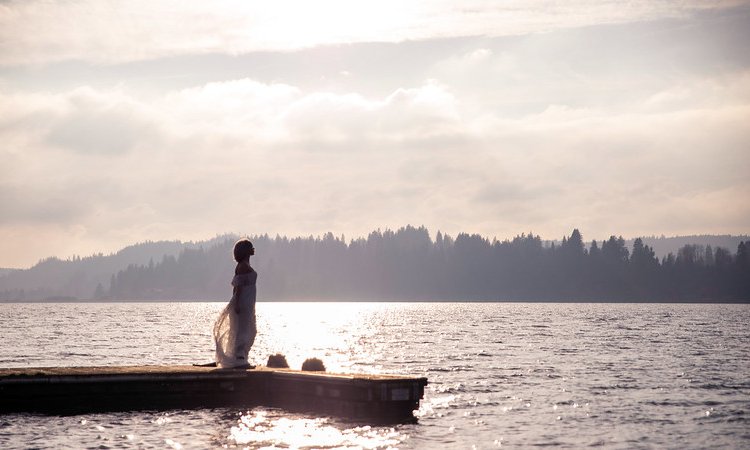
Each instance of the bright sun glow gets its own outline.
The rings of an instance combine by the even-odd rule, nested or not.
[[[299,2],[295,1],[277,2],[274,8],[258,10],[263,20],[254,21],[256,26],[250,31],[248,37],[254,41],[267,42],[272,45],[274,41],[282,47],[291,48],[308,47],[323,43],[343,43],[357,40],[372,41],[390,41],[403,38],[401,28],[406,27],[412,18],[409,8],[405,6],[397,6],[397,2],[356,2],[333,0],[321,2]]]
[[[386,305],[374,303],[353,303],[331,306],[334,304],[313,302],[289,304],[261,303],[257,304],[258,318],[258,328],[265,331],[258,335],[256,344],[251,351],[250,359],[256,358],[256,364],[265,364],[268,355],[279,353],[284,354],[291,368],[299,369],[305,359],[314,357],[322,360],[329,372],[379,372],[380,349],[372,343],[369,337],[376,334],[378,324],[372,321],[375,312],[387,309]]]

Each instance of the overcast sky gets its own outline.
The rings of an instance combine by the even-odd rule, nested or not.
[[[433,232],[474,232],[501,239],[531,231],[548,239],[560,238],[578,227],[586,239],[659,235],[750,233],[750,1],[639,0],[627,2],[599,0],[543,1],[225,1],[88,0],[57,2],[25,0],[0,3],[0,267],[28,267],[43,257],[107,253],[138,241],[168,239],[203,240],[221,233],[315,235],[329,231],[352,239],[373,230],[423,224]]]

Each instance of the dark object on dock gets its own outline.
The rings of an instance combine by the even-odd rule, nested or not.
[[[269,356],[266,366],[269,368],[289,368],[288,362],[283,354],[277,353]]]
[[[326,369],[321,359],[316,358],[307,358],[303,363],[301,367],[301,371],[316,371],[325,372]]]
[[[56,414],[69,414],[105,411],[215,407],[250,407],[259,405],[339,416],[354,420],[366,420],[380,422],[403,422],[414,421],[413,410],[418,408],[428,379],[387,375],[335,374],[259,367],[254,369],[224,369],[190,366],[115,366],[109,367],[46,368],[0,369],[0,413],[33,412]]]
[[[203,363],[194,363],[193,366],[200,367],[216,367],[218,366],[216,362],[214,360],[213,362]]]

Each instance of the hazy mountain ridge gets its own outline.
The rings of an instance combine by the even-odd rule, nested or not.
[[[106,255],[100,253],[84,257],[74,256],[67,259],[52,257],[43,259],[29,269],[3,269],[5,273],[0,272],[0,300],[8,300],[8,292],[15,292],[14,299],[25,300],[37,300],[63,298],[88,299],[94,298],[98,287],[104,288],[109,286],[112,276],[132,265],[146,265],[159,262],[168,257],[177,257],[183,250],[213,245],[227,236],[218,236],[209,240],[196,242],[168,241],[148,241],[127,246],[116,252]]]
[[[252,237],[259,252],[253,263],[262,275],[261,292],[265,292],[265,299],[310,298],[330,299],[360,297],[375,299],[400,296],[406,299],[437,298],[469,299],[508,298],[512,299],[531,298],[535,292],[543,298],[574,297],[582,292],[597,293],[606,299],[612,294],[606,287],[572,290],[565,286],[574,282],[560,278],[561,274],[586,283],[587,277],[608,276],[591,267],[578,274],[567,273],[561,263],[568,238],[558,241],[544,241],[530,234],[518,236],[511,241],[490,240],[482,236],[461,234],[455,239],[438,232],[433,240],[426,229],[407,226],[396,231],[375,232],[347,243],[329,233],[321,237],[296,238],[259,236]],[[231,246],[238,236],[222,235],[209,240],[196,242],[164,241],[138,243],[106,256],[101,254],[64,260],[49,257],[27,270],[11,270],[0,277],[0,301],[74,299],[222,299],[228,296],[228,279],[232,274]],[[678,263],[686,258],[698,265],[714,265],[716,256],[723,261],[735,253],[740,242],[750,241],[747,236],[705,236],[649,237],[640,239],[657,265]],[[533,273],[544,271],[544,279],[528,281],[549,285],[546,289],[513,287],[514,279],[507,279],[504,284],[494,281],[516,271],[524,266]],[[613,239],[599,243],[626,254],[625,263],[629,262],[635,240]],[[446,275],[460,274],[465,278],[444,285],[434,274],[451,266]],[[600,248],[581,241],[576,244],[584,257]],[[545,256],[532,261],[522,253],[531,251]],[[633,287],[630,291],[644,295],[648,294]],[[656,249],[671,257],[664,260]],[[619,296],[629,290],[621,286]]]

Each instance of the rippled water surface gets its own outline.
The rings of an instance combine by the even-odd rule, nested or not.
[[[0,448],[472,448],[514,448],[552,446],[560,448],[750,448],[750,305],[465,303],[258,303],[258,338],[250,357],[262,365],[269,354],[281,352],[296,369],[306,357],[321,357],[330,371],[407,374],[428,377],[429,383],[415,424],[383,427],[349,423],[341,419],[294,414],[271,408],[183,410],[82,415],[76,416],[0,415]],[[212,360],[211,325],[223,304],[207,303],[23,304],[0,304],[0,367],[96,365],[185,364]]]

